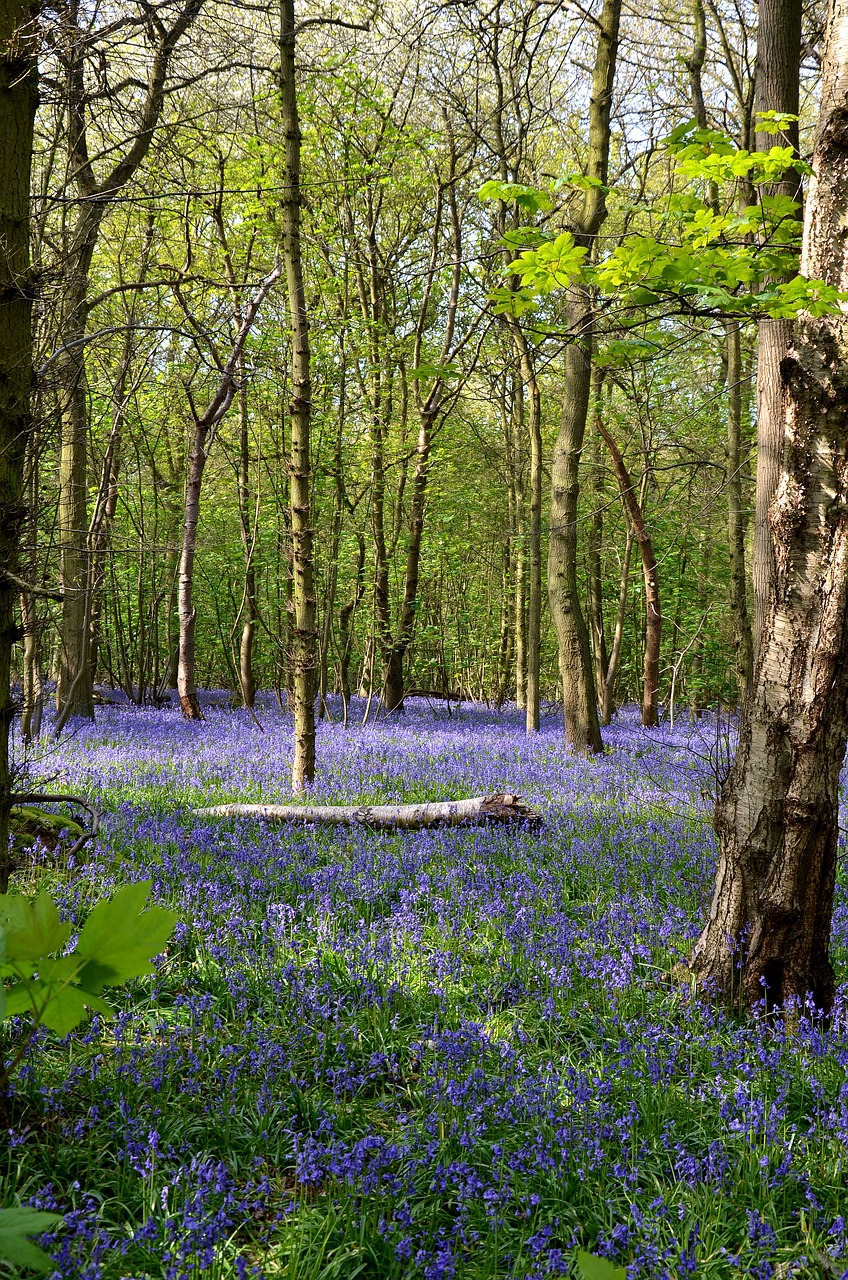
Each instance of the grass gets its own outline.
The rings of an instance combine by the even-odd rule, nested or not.
[[[72,918],[125,879],[152,878],[156,896],[179,910],[182,923],[154,978],[133,984],[114,1023],[95,1021],[64,1043],[41,1036],[17,1084],[14,1126],[0,1158],[2,1197],[67,1212],[67,1227],[48,1243],[62,1280],[226,1280],[251,1274],[305,1280],[355,1277],[478,1280],[574,1275],[577,1249],[590,1249],[627,1266],[629,1277],[847,1275],[848,1036],[842,1008],[828,1033],[803,1023],[791,1038],[764,1020],[741,1021],[696,1002],[668,974],[690,944],[707,899],[714,851],[701,793],[711,784],[700,741],[619,726],[604,761],[578,761],[564,752],[555,721],[527,741],[516,719],[473,710],[446,723],[421,712],[368,730],[323,726],[316,802],[400,801],[504,790],[521,790],[547,817],[542,831],[472,830],[397,834],[198,821],[189,810],[212,800],[283,799],[290,728],[269,708],[265,736],[229,712],[187,729],[174,715],[112,710],[56,750],[67,784],[86,788],[104,811],[103,836],[82,865],[60,872],[46,855],[19,876],[18,889],[50,886]],[[834,953],[845,978],[844,884],[840,885]]]

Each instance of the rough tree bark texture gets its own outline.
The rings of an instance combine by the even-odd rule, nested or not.
[[[754,645],[756,649],[771,597],[771,578],[774,568],[769,510],[779,482],[784,444],[784,424],[780,362],[793,340],[794,321],[786,319],[767,319],[760,323],[758,336],[756,492],[752,572],[754,591]],[[757,112],[774,111],[798,115],[799,100],[802,0],[760,0],[758,12],[756,84],[756,108]],[[798,125],[794,122],[779,134],[755,133],[756,149],[766,150],[775,145],[791,145],[798,149]],[[791,177],[766,189],[766,194],[800,199],[799,178]]]
[[[642,723],[646,727],[656,727],[658,723],[659,667],[662,630],[662,614],[659,581],[659,570],[651,538],[644,515],[643,503],[637,496],[626,465],[614,439],[599,419],[597,427],[609,450],[625,510],[641,555],[645,590],[646,623],[643,677]]]
[[[295,59],[296,39],[294,0],[282,0],[280,39],[280,102],[285,145],[285,186],[281,206],[282,246],[288,297],[292,346],[290,419],[291,447],[289,478],[292,554],[292,604],[294,625],[290,658],[294,737],[292,784],[294,791],[301,791],[315,779],[315,695],[318,664],[316,602],[313,574],[313,539],[311,497],[311,423],[312,397],[307,305],[304,284],[300,237],[301,209],[301,135],[297,104]]]
[[[782,467],[767,519],[774,565],[764,606],[753,688],[742,718],[737,754],[715,810],[720,852],[709,917],[695,948],[692,965],[699,979],[716,985],[727,999],[738,993],[748,1006],[761,998],[765,986],[769,1003],[780,1004],[811,993],[818,1007],[828,1011],[834,996],[834,973],[828,957],[836,864],[838,779],[848,730],[848,317],[838,313],[817,319],[799,316],[791,345],[782,354],[778,367],[783,427]],[[802,273],[847,289],[848,269],[848,0],[832,0],[828,22],[821,109],[805,218]]]
[[[548,568],[548,594],[560,653],[566,742],[579,752],[594,753],[603,751],[588,629],[581,606],[577,571],[579,470],[589,405],[593,335],[593,303],[587,288],[574,283],[568,290],[566,306],[567,325],[571,340],[565,351],[563,415],[552,458],[550,525]],[[607,211],[604,188],[607,181],[610,143],[610,113],[617,55],[621,0],[604,0],[598,24],[598,40],[590,103],[587,175],[598,183],[585,192],[583,207],[573,226],[574,241],[592,252]]]
[[[27,3],[3,0],[0,4],[0,179],[0,433],[0,892],[6,892],[10,872],[9,827],[13,780],[10,767],[9,736],[15,709],[10,691],[13,644],[20,638],[14,614],[18,588],[5,574],[16,572],[23,515],[23,472],[26,442],[31,428],[32,340],[31,322],[33,287],[30,269],[29,226],[31,154],[37,91],[36,55],[37,43],[33,8]]]

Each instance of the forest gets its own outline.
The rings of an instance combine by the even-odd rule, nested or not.
[[[844,762],[848,708],[848,0],[426,0],[415,8],[387,0],[50,0],[0,0],[0,1274],[65,1280],[482,1280],[848,1277],[848,915]]]

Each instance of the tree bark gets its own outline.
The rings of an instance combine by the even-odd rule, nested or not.
[[[592,297],[584,286],[572,284],[567,292],[566,319],[571,340],[566,349],[564,367],[564,402],[561,423],[553,454],[548,567],[548,595],[559,646],[566,742],[583,754],[603,751],[588,630],[581,606],[578,579],[578,525],[579,467],[585,434],[590,391],[594,319]],[[621,0],[604,0],[598,22],[598,42],[593,72],[590,105],[587,175],[596,182],[585,192],[583,206],[573,229],[575,242],[593,252],[607,212],[605,192],[609,162],[611,105],[617,55]]]
[[[771,1006],[801,1001],[810,993],[817,1009],[829,1011],[836,986],[828,952],[833,905],[838,827],[838,778],[848,735],[848,377],[848,319],[840,312],[815,319],[802,313],[778,365],[783,428],[781,471],[767,517],[774,565],[762,616],[752,692],[742,716],[737,753],[716,807],[719,858],[709,916],[695,948],[692,966],[700,980],[750,1007],[764,995]],[[848,208],[848,0],[832,0],[828,22],[821,105],[805,219],[801,273],[845,289],[848,284],[848,247],[844,231]]]
[[[6,575],[16,573],[24,512],[23,483],[25,449],[32,425],[30,398],[32,383],[32,304],[34,290],[30,264],[30,177],[37,90],[37,34],[31,4],[5,0],[0,7],[0,179],[0,401],[0,893],[6,893],[10,876],[9,831],[13,781],[9,750],[10,728],[16,709],[10,690],[13,646],[21,635],[14,616],[19,587]]]
[[[308,806],[225,804],[194,810],[198,817],[250,817],[262,820],[305,824],[318,823],[333,825],[363,825],[379,829],[400,829],[415,830],[443,826],[497,824],[520,822],[538,825],[541,821],[538,815],[522,803],[519,796],[512,794],[499,794],[454,801],[432,802],[408,805],[354,806]]]
[[[754,644],[757,648],[771,599],[771,579],[774,569],[769,511],[777,490],[783,464],[784,432],[784,412],[780,363],[793,340],[794,322],[788,319],[765,319],[759,324],[757,380],[757,443],[756,488],[752,573],[754,593]],[[758,112],[774,111],[797,115],[799,106],[802,0],[760,0],[757,37],[756,108]],[[798,151],[798,123],[788,123],[781,134],[755,133],[756,149],[767,150],[775,145],[790,145]],[[796,200],[801,200],[800,180],[796,175],[764,189],[764,195],[784,195]]]
[[[294,751],[292,765],[292,787],[297,793],[313,782],[315,771],[315,690],[318,660],[316,606],[313,572],[311,429],[312,397],[308,314],[301,251],[301,135],[298,112],[295,62],[296,40],[294,0],[281,0],[280,53],[280,103],[285,146],[285,185],[281,208],[282,243],[289,308],[291,339],[291,398],[289,408],[291,439],[289,478],[292,560],[292,597],[293,629],[290,661],[294,732]]]

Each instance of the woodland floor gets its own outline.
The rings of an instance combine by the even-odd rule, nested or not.
[[[96,1019],[63,1043],[42,1037],[17,1083],[15,1128],[0,1152],[1,1198],[68,1212],[66,1229],[47,1240],[61,1280],[268,1276],[295,1280],[571,1276],[576,1248],[587,1248],[627,1266],[627,1277],[848,1276],[848,985],[827,1033],[805,1023],[791,1039],[761,1018],[747,1021],[714,1012],[667,979],[705,912],[715,851],[708,812],[727,743],[712,717],[647,734],[622,711],[602,759],[585,762],[564,750],[559,715],[551,709],[537,738],[526,739],[519,714],[414,701],[406,715],[361,727],[362,704],[354,704],[352,726],[321,724],[316,802],[398,802],[517,790],[545,816],[543,830],[474,829],[378,834],[360,829],[289,828],[191,817],[194,805],[287,800],[292,725],[268,700],[258,710],[264,734],[245,713],[211,705],[203,724],[186,724],[177,711],[104,706],[96,723],[41,747],[32,771],[92,797],[104,813],[102,836],[78,866],[58,872],[46,854],[17,879],[18,889],[50,888],[73,917],[126,879],[152,878],[155,898],[174,906],[182,921],[156,975],[119,993],[122,1011],[112,1024]],[[848,899],[843,862],[833,939],[840,979],[848,980]]]

